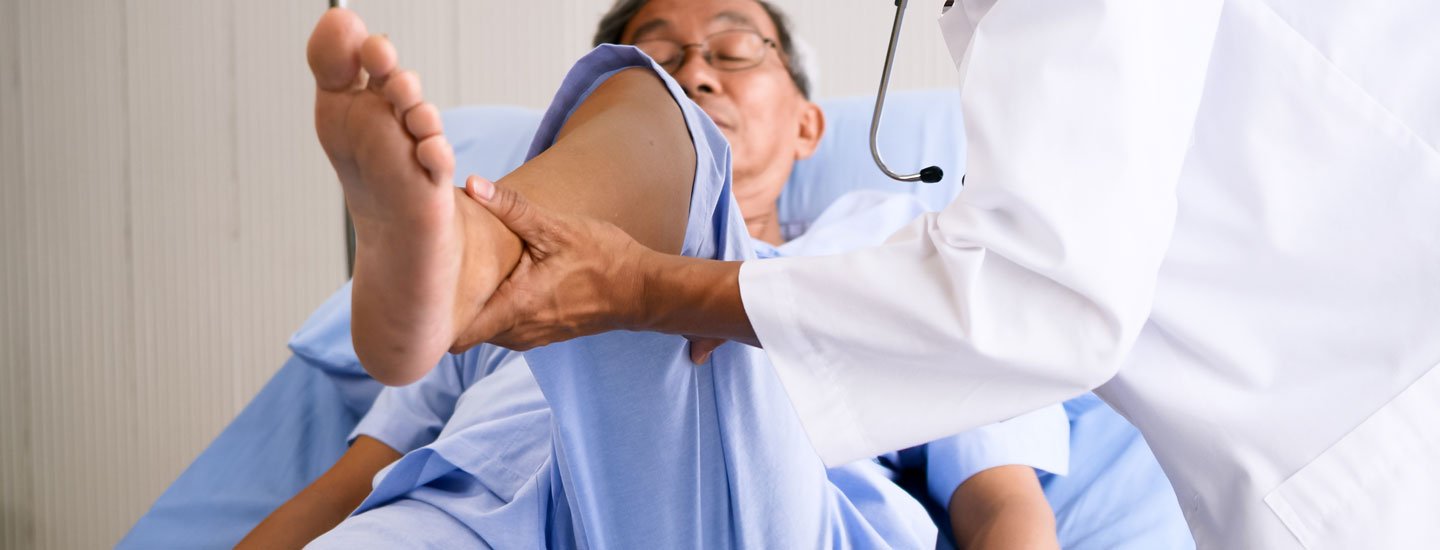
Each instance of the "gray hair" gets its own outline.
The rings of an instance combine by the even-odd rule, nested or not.
[[[785,67],[795,85],[806,98],[810,97],[810,80],[804,66],[805,60],[801,59],[801,54],[792,35],[788,17],[778,8],[764,0],[755,0],[765,11],[778,31],[777,41]],[[600,20],[593,41],[593,46],[604,44],[621,44],[625,28],[649,0],[618,0]]]

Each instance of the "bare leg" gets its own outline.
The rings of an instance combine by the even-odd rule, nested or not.
[[[308,60],[317,80],[316,127],[318,136],[340,179],[358,236],[351,323],[357,353],[368,372],[383,383],[402,386],[423,376],[445,351],[475,344],[458,340],[465,326],[518,261],[521,243],[482,207],[465,199],[453,185],[453,151],[443,136],[438,110],[423,100],[417,75],[397,69],[397,54],[387,38],[369,35],[359,17],[345,9],[331,9],[319,21],[308,45]],[[553,147],[504,180],[543,206],[612,221],[645,245],[664,251],[679,251],[695,160],[681,114],[656,77],[632,70],[608,80],[574,113]]]

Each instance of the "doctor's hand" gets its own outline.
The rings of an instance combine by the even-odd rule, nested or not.
[[[637,328],[643,315],[643,277],[638,265],[645,254],[655,254],[613,224],[581,216],[561,214],[529,202],[517,192],[473,175],[466,181],[466,193],[494,215],[524,242],[519,262],[461,334],[459,341],[472,344],[486,342],[521,351],[557,342],[613,330]]]
[[[577,215],[561,214],[532,203],[513,190],[474,176],[467,180],[466,193],[493,214],[525,243],[518,263],[462,333],[459,342],[486,342],[521,351],[552,343],[613,330],[648,331],[684,335],[689,339],[691,361],[699,364],[728,339],[755,346],[760,345],[744,309],[739,287],[740,262],[714,261],[660,253],[643,246],[613,224]]]
[[[689,357],[693,364],[700,365],[706,362],[717,348],[727,341],[722,339],[690,336],[686,336],[689,346]]]

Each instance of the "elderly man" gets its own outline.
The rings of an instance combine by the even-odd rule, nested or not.
[[[761,352],[723,347],[716,360],[729,366],[688,367],[681,342],[659,336],[611,336],[535,352],[529,358],[489,345],[445,357],[416,384],[386,390],[352,436],[353,446],[331,470],[269,517],[244,541],[258,546],[295,545],[340,525],[316,542],[322,546],[454,544],[510,546],[751,544],[919,547],[933,545],[934,529],[926,512],[891,481],[898,456],[825,470],[806,441]],[[621,1],[602,22],[596,42],[635,44],[656,63],[632,50],[600,49],[583,59],[567,80],[518,179],[546,173],[552,189],[604,178],[605,165],[634,162],[633,148],[689,145],[673,154],[693,159],[691,174],[654,174],[655,181],[629,181],[633,188],[577,205],[624,220],[659,218],[661,223],[626,227],[649,245],[699,255],[805,255],[874,244],[921,212],[906,195],[865,194],[843,198],[806,236],[785,235],[777,223],[776,200],[796,160],[813,154],[825,127],[823,113],[810,101],[804,73],[796,69],[788,29],[777,11],[755,0]],[[311,60],[321,86],[316,110],[320,136],[340,175],[361,236],[355,301],[357,348],[365,334],[365,308],[385,309],[363,286],[402,278],[404,266],[429,262],[467,273],[482,259],[504,266],[506,251],[484,233],[494,223],[449,190],[451,160],[433,107],[420,100],[414,75],[394,70],[394,53],[383,39],[368,39],[355,15],[338,9],[325,16],[311,41]],[[971,546],[1056,546],[1054,520],[1032,468],[1065,472],[1065,416],[1055,407],[995,427],[929,445],[930,496],[949,509],[956,539]],[[376,238],[399,223],[409,232],[454,241],[432,249]],[[684,235],[665,234],[666,206],[689,200],[691,216]],[[732,190],[744,223],[717,229]],[[458,300],[484,301],[484,291],[464,290],[467,281],[424,281],[417,292],[430,283],[462,286]],[[369,74],[369,90],[352,90],[359,59]],[[365,357],[369,364],[413,360],[383,351]],[[635,363],[624,375],[590,365],[616,361]],[[864,237],[825,231],[827,227],[874,228]],[[984,441],[1018,441],[988,449]]]

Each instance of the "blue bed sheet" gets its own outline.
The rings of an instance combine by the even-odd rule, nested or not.
[[[355,377],[333,376],[300,356],[292,356],[241,413],[181,475],[119,543],[117,548],[138,549],[179,548],[230,548],[267,515],[330,467],[347,448],[345,438],[364,412],[354,410],[351,405],[369,406],[364,396],[372,400],[379,387],[376,381]]]
[[[334,371],[334,365],[321,365],[294,355],[233,422],[164,493],[116,547],[126,549],[187,548],[230,548],[273,510],[329,468],[346,449],[345,440],[380,387],[375,381]],[[1143,549],[1186,549],[1194,547],[1169,484],[1136,429],[1092,394],[1065,403],[1071,423],[1071,473],[1066,476],[1041,475],[1047,499],[1062,519],[1056,526],[1066,548]],[[1064,517],[1091,517],[1087,524],[1065,523]],[[336,348],[348,348],[348,342],[338,342]]]

